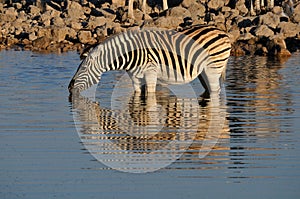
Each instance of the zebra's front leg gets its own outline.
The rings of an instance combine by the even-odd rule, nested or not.
[[[133,86],[135,94],[141,94],[142,90],[143,82],[142,84],[142,79],[135,76],[130,72],[127,72],[132,81]]]
[[[157,71],[154,69],[149,69],[144,72],[144,76],[146,85],[146,90],[148,95],[152,93],[155,93],[156,89],[157,81]]]

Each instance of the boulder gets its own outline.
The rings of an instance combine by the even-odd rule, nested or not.
[[[207,4],[208,8],[210,9],[217,10],[223,7],[225,2],[226,1],[221,0],[223,1],[217,0],[210,0]]]
[[[84,11],[81,5],[78,3],[74,1],[71,1],[68,6],[68,11],[67,9],[68,17],[76,19],[82,18],[83,19],[85,18]]]
[[[178,27],[180,23],[181,24],[183,22],[182,18],[176,17],[161,17],[157,19],[154,23],[154,25],[155,25],[161,28],[173,29]]]
[[[78,36],[79,42],[84,44],[87,43],[95,43],[96,41],[92,36],[92,35],[91,31],[87,30],[81,30],[80,32],[79,30]]]
[[[245,0],[237,0],[236,4],[236,8],[239,12],[241,16],[245,16],[248,12],[248,10],[245,4]]]
[[[300,24],[296,24],[289,22],[280,22],[277,28],[281,29],[280,30],[280,32],[285,38],[290,37],[294,37],[298,34],[300,33]]]
[[[54,17],[53,19],[52,17],[51,24],[58,27],[64,27],[65,25],[65,24],[64,20],[60,17]]]
[[[127,1],[121,0],[112,0],[112,4],[114,4],[118,6],[119,7],[125,7],[125,2]]]
[[[37,6],[31,5],[28,7],[28,14],[32,16],[36,16],[40,14],[41,12],[41,11]]]
[[[107,19],[103,16],[99,17],[90,17],[90,19],[88,23],[88,28],[90,29],[94,29],[98,26],[102,26],[106,23],[108,19]]]
[[[262,24],[266,25],[271,28],[275,29],[278,25],[280,22],[280,16],[275,14],[271,12],[269,12],[263,15],[260,15],[259,20],[259,25],[263,25]]]
[[[199,19],[200,17],[204,17],[206,13],[205,14],[206,9],[204,5],[200,3],[195,3],[191,5],[188,9],[188,10],[191,14],[191,17],[194,21]]]
[[[190,11],[182,7],[174,7],[170,9],[167,12],[167,16],[174,17],[179,17],[183,19],[183,18],[187,17],[191,17],[191,13],[189,12]]]
[[[15,9],[14,7],[10,7],[4,10],[4,14],[1,15],[1,22],[9,22],[13,21],[17,18],[18,14],[18,13]]]
[[[254,32],[255,32],[255,35],[261,37],[265,36],[266,37],[271,37],[275,34],[274,33],[267,25],[262,25],[258,27],[257,27]]]
[[[287,49],[285,41],[281,36],[276,36],[267,41],[267,42],[266,46],[270,55],[274,55],[280,57],[286,57],[291,56],[291,54]]]
[[[298,4],[294,10],[294,12],[292,16],[293,21],[297,22],[295,23],[300,23],[300,4]]]
[[[57,27],[53,28],[51,32],[52,34],[53,41],[57,42],[61,42],[65,40],[66,36],[69,32],[69,29],[66,27],[55,28]]]
[[[181,7],[187,8],[191,8],[189,7],[194,6],[195,2],[195,0],[183,0],[181,4],[183,6]]]
[[[273,13],[277,15],[281,15],[283,11],[283,8],[279,6],[274,6],[272,10]]]

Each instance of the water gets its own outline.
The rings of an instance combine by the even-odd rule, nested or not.
[[[183,96],[178,90],[160,88],[156,97],[143,98],[132,95],[127,79],[119,72],[105,74],[98,88],[96,98],[97,104],[86,99],[78,98],[72,103],[69,101],[67,87],[69,81],[79,63],[79,56],[74,52],[59,55],[17,51],[0,51],[0,58],[0,192],[0,198],[162,198],[299,198],[300,194],[300,131],[300,85],[298,79],[300,72],[300,54],[295,54],[285,62],[261,57],[231,57],[228,67],[226,85],[226,96],[221,99],[214,108],[209,105],[201,107],[193,97]],[[197,97],[203,90],[196,81],[191,84]],[[147,172],[149,168],[156,168],[154,172]]]

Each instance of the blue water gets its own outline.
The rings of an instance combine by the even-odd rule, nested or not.
[[[298,78],[300,74],[300,54],[295,54],[286,61],[270,59],[263,57],[231,57],[228,65],[226,87],[227,103],[224,130],[216,145],[207,156],[200,158],[197,143],[186,150],[179,159],[167,166],[153,172],[141,173],[124,172],[110,167],[98,160],[94,154],[87,150],[86,140],[76,129],[74,122],[74,108],[68,98],[67,85],[80,62],[78,54],[74,52],[59,54],[42,54],[25,51],[0,51],[0,195],[2,199],[25,198],[160,198],[300,198],[300,192],[300,86]],[[98,89],[98,97],[101,107],[106,108],[108,99],[123,73],[107,73],[103,77]],[[159,140],[165,142],[164,137]]]

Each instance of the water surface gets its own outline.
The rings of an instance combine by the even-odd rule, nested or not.
[[[124,73],[114,72],[105,74],[98,88],[96,98],[97,104],[79,100],[77,104],[69,102],[67,86],[79,63],[79,55],[74,52],[62,54],[41,54],[25,51],[0,51],[0,58],[0,186],[0,198],[218,198],[299,198],[300,194],[300,130],[300,86],[298,78],[300,74],[300,54],[295,54],[285,62],[263,57],[231,57],[228,65],[226,86],[226,101],[221,100],[218,110],[196,105],[194,98],[185,97],[167,89],[160,89],[155,99],[136,98],[130,92],[129,84],[118,84]],[[119,162],[110,155],[123,154],[132,155],[149,153],[159,149],[165,149],[153,154],[153,158],[168,158],[176,152],[183,152],[181,156],[173,156],[179,159],[153,172],[135,174],[130,172],[137,168],[128,167],[125,172],[109,166],[107,162]],[[210,134],[210,140],[217,138],[217,143],[206,156],[198,156],[209,128],[220,130],[218,135]],[[89,128],[77,132],[73,117],[74,113],[79,113],[78,125],[82,127],[87,124],[87,116],[98,125],[97,134],[92,134]],[[197,96],[204,90],[196,80],[192,85]],[[109,154],[103,163],[96,158],[100,154]],[[112,107],[126,107],[123,112],[111,111]],[[168,145],[172,140],[177,141],[175,145]],[[152,158],[146,167],[151,167]],[[117,115],[123,116],[116,122]],[[159,128],[162,134],[155,134]],[[99,147],[93,151],[90,146]],[[133,125],[138,129],[128,129]],[[216,121],[223,126],[216,126]],[[117,87],[119,92],[114,92]]]

